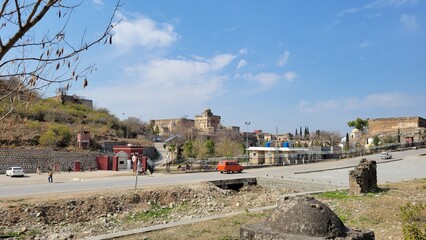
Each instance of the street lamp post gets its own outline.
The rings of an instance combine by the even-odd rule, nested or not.
[[[126,131],[125,137],[128,138],[127,124],[126,126],[125,124],[125,133]],[[122,113],[123,117],[123,122],[125,118],[125,113]]]
[[[249,146],[248,139],[248,129],[251,122],[245,122],[246,128],[246,141],[247,157],[247,162],[249,162],[249,154],[248,150]]]

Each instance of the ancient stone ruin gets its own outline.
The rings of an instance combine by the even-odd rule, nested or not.
[[[348,239],[355,240],[375,240],[374,232],[368,231],[353,230],[346,227],[336,214],[326,205],[312,197],[304,196],[289,198],[284,201],[264,222],[260,223],[250,224],[242,226],[240,230],[240,240],[303,240],[337,239],[341,240]]]
[[[357,195],[377,190],[377,172],[376,161],[370,160],[363,158],[355,169],[349,172],[349,193],[353,195]]]

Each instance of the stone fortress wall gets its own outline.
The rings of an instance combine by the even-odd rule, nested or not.
[[[179,128],[194,128],[194,120],[185,118],[179,118],[175,119],[166,119],[154,120],[150,120],[150,125],[156,127],[158,127],[159,131],[159,135],[167,135],[174,131],[175,131]]]
[[[230,126],[226,127],[221,125],[221,117],[212,113],[211,109],[206,108],[202,114],[195,116],[195,120],[191,119],[184,118],[170,119],[150,120],[150,125],[156,128],[158,127],[160,137],[161,136],[166,136],[180,129],[185,128],[192,128],[197,130],[204,134],[213,134],[219,128],[224,128],[238,132],[240,131],[239,127],[235,126]]]
[[[80,161],[84,169],[88,169],[92,167],[96,168],[97,164],[96,160],[96,156],[105,155],[98,152],[83,151],[79,152],[69,152],[40,149],[14,149],[0,148],[0,174],[4,174],[8,167],[17,166],[23,167],[26,173],[35,173],[38,167],[41,171],[46,172],[48,168],[55,169],[60,168],[61,171],[66,171],[70,167],[73,169],[75,161]]]
[[[424,119],[420,117],[400,117],[398,118],[383,118],[369,119],[368,122],[369,133],[373,135],[388,132],[396,133],[398,131],[398,127],[402,132],[405,129],[417,128],[426,127],[426,119]]]
[[[89,151],[70,152],[62,151],[55,151],[47,149],[16,149],[0,148],[0,174],[4,174],[7,168],[14,166],[23,167],[26,173],[35,173],[38,167],[39,169],[44,172],[49,168],[62,171],[67,171],[69,167],[74,170],[74,161],[80,161],[82,168],[88,170],[91,168],[97,168],[97,163],[96,156],[107,156],[111,157],[113,155],[112,151],[101,152]],[[156,159],[158,154],[154,147],[143,147],[143,155],[151,159]]]

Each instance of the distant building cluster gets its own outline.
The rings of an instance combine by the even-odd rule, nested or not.
[[[160,136],[167,136],[173,133],[182,131],[186,129],[194,129],[198,131],[202,134],[209,135],[214,135],[217,129],[223,128],[239,132],[239,127],[235,126],[231,126],[227,127],[221,125],[221,117],[213,114],[210,108],[206,108],[201,115],[196,115],[194,119],[181,118],[169,119],[150,120],[150,124],[154,129],[158,129]]]
[[[404,144],[409,146],[414,143],[424,142],[426,138],[426,120],[420,117],[397,117],[395,118],[380,118],[368,120],[368,132],[363,132],[357,129],[353,129],[351,133],[339,141],[333,142],[318,142],[314,136],[307,136],[287,134],[278,134],[274,135],[257,130],[253,132],[243,133],[247,140],[246,144],[249,152],[249,160],[251,164],[291,164],[308,161],[315,161],[321,159],[337,157],[339,152],[347,145],[350,148],[367,149],[373,145],[373,138],[378,138],[383,145],[393,144],[396,146]]]
[[[248,146],[269,146],[282,145],[285,143],[283,142],[291,143],[291,145],[293,145],[294,135],[290,133],[281,134],[277,134],[265,133],[261,130],[255,130],[252,132],[246,132],[241,134],[248,139]]]

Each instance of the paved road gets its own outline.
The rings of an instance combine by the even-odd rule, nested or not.
[[[181,184],[190,184],[205,181],[236,178],[259,177],[276,177],[291,178],[312,181],[321,181],[348,186],[348,173],[363,157],[354,158],[316,163],[254,169],[248,169],[240,174],[221,174],[217,172],[173,174],[159,174],[140,176],[138,178],[138,188],[142,188],[147,186]],[[134,188],[135,184],[135,177],[128,173],[107,172],[95,171],[97,172],[73,173],[61,173],[54,176],[55,182],[52,184],[47,183],[47,176],[43,175],[29,174],[24,178],[18,178],[10,179],[1,174],[0,178],[0,198],[17,198],[26,197],[43,194],[55,194],[67,192],[78,192],[121,188],[126,189]],[[378,161],[378,183],[394,182],[418,178],[426,178],[426,156],[420,156],[420,154],[426,154],[426,149],[412,150],[400,152],[392,152],[393,157],[392,161],[385,160],[381,160],[379,154],[366,156],[367,159]],[[111,175],[115,175],[112,177],[105,177]]]

